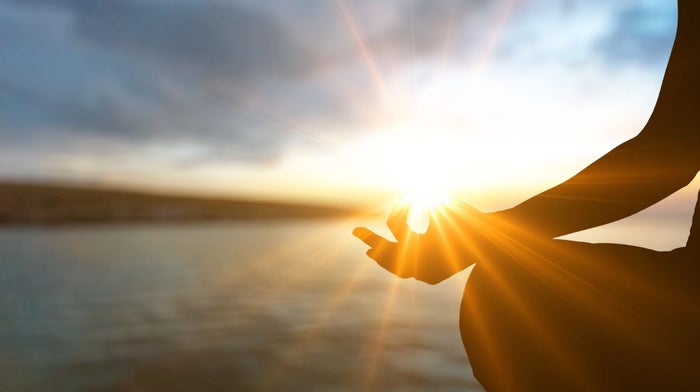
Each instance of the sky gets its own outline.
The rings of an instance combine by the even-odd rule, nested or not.
[[[558,183],[641,130],[652,111],[672,44],[676,25],[676,5],[674,0],[378,0],[0,0],[0,179],[71,182],[195,193],[354,204],[385,200],[416,186],[446,188],[486,208],[515,202]]]

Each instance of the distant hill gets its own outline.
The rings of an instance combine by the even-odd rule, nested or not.
[[[96,188],[15,183],[0,183],[0,224],[50,224],[92,222],[169,221],[214,220],[248,220],[271,219],[326,218],[351,215],[357,211],[337,207],[235,199],[192,197]]]

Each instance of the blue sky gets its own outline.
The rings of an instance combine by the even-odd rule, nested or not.
[[[0,0],[0,178],[70,181],[294,199],[341,201],[394,193],[418,171],[442,166],[452,172],[445,180],[464,192],[525,194],[562,180],[642,128],[652,109],[675,33],[676,5],[672,0],[607,1],[599,0],[436,0],[343,1],[201,0]]]

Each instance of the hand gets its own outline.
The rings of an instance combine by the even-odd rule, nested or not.
[[[376,261],[379,265],[403,279],[412,277],[430,284],[435,284],[461,271],[476,261],[479,255],[481,246],[484,242],[483,232],[488,229],[487,215],[463,203],[452,202],[431,210],[429,227],[425,234],[418,234],[410,230],[406,222],[410,206],[400,205],[394,209],[387,220],[387,225],[398,242],[392,242],[363,227],[357,227],[352,233],[372,248],[367,251],[368,256]]]

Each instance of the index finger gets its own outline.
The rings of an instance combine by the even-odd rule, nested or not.
[[[375,248],[385,246],[391,244],[391,242],[380,236],[368,229],[364,227],[358,227],[353,230],[352,234],[361,240],[372,248]]]

